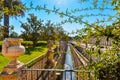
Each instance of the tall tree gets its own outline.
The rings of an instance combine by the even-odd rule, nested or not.
[[[18,32],[17,34],[14,30],[10,35],[11,38],[17,38],[18,36]]]
[[[12,16],[23,16],[24,15],[24,11],[25,9],[21,1],[19,0],[1,0],[0,3],[0,10],[3,14],[4,20],[4,29],[3,27],[4,35],[3,33],[4,37],[5,38],[9,37],[9,17]]]
[[[49,19],[46,24],[45,22],[45,27],[44,25],[42,33],[41,37],[42,35],[42,40],[47,40],[45,41],[52,40],[56,40],[57,36],[56,35],[56,29],[55,31],[56,28],[54,24],[55,23],[52,23]]]
[[[43,28],[41,35],[42,40],[47,40],[45,41],[51,40],[55,41],[62,40],[67,40],[68,37],[64,30],[61,26],[56,25],[49,20],[48,20],[46,24],[45,22],[45,26]]]
[[[25,39],[26,40],[31,40],[33,42],[33,46],[36,46],[38,40],[40,40],[41,33],[42,31],[43,25],[42,21],[43,22],[42,20],[38,20],[36,15],[35,17],[34,14],[30,14],[28,15],[31,17],[27,18],[27,22],[23,23],[22,21],[21,23],[21,27],[25,30],[23,31],[22,32],[21,37]]]
[[[63,30],[62,26],[59,26],[57,27],[56,28],[57,40],[63,40],[68,41],[68,35],[64,29]]]

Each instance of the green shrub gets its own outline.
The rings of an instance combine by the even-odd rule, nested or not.
[[[33,46],[33,45],[32,41],[23,41],[21,44],[26,47],[27,46]]]
[[[21,44],[26,47],[28,46],[29,47],[33,46],[33,42],[31,41],[23,41]],[[46,46],[47,44],[47,42],[45,41],[38,41],[36,45],[37,46]]]
[[[2,41],[0,41],[0,52],[2,49]]]
[[[47,44],[47,42],[45,41],[38,41],[36,46],[46,46]]]
[[[96,68],[96,73],[99,80],[120,80],[120,61],[115,62],[117,61],[111,62],[107,61],[107,62],[103,64],[103,62],[98,64],[98,66]]]
[[[33,42],[31,41],[23,41],[21,44],[26,47],[30,47],[33,46]],[[45,41],[38,41],[36,46],[46,46],[47,44],[47,42]],[[0,41],[0,52],[2,49],[2,45],[3,41]]]

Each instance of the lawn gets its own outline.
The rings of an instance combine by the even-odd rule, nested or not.
[[[34,48],[30,47],[32,48],[27,48],[25,54],[18,58],[18,60],[24,63],[25,63],[36,57],[37,57],[42,54],[46,52],[48,48],[46,47],[48,46],[43,45],[45,46],[39,46]],[[7,64],[10,60],[10,59],[3,56],[2,55],[0,52],[0,73],[2,69],[6,64],[7,66]]]

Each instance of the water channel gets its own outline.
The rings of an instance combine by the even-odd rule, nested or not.
[[[72,57],[71,53],[70,46],[68,43],[68,48],[67,48],[65,60],[64,69],[67,70],[70,72],[67,72],[63,73],[63,79],[61,80],[75,80],[74,73],[75,72],[71,72],[68,70],[72,70],[73,68],[73,64]]]

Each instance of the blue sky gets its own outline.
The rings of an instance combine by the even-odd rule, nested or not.
[[[77,8],[81,9],[84,8],[88,7],[92,7],[92,6],[90,2],[80,3],[79,0],[26,0],[22,0],[23,3],[26,3],[26,5],[29,5],[31,1],[32,1],[34,6],[39,5],[43,6],[45,3],[49,9],[53,9],[53,6],[55,6],[61,10],[59,11],[64,11],[68,8],[70,10]],[[58,22],[60,22],[66,18],[60,18],[59,15],[57,15],[53,13],[52,13],[49,15],[43,11],[37,11],[31,10],[33,11],[25,12],[25,16],[23,17],[19,17],[16,19],[13,17],[10,18],[10,25],[14,25],[15,27],[14,31],[15,31],[20,34],[22,29],[20,26],[20,25],[19,21],[26,22],[26,18],[27,18],[29,13],[34,13],[35,16],[38,16],[38,19],[41,19],[45,21],[50,20],[55,23]],[[83,25],[76,23],[67,23],[61,26],[65,29],[63,30],[66,30],[68,32],[76,31],[76,30],[81,28],[85,26],[82,24]],[[101,12],[98,10],[92,10],[90,11],[85,11],[79,12],[75,14],[74,15],[78,16],[82,14],[84,15],[85,14],[92,14],[90,13],[94,14],[101,13],[108,14],[112,15],[116,13],[115,12],[110,10],[106,10]],[[95,21],[97,20],[95,19],[99,19],[108,18],[106,17],[96,16],[98,17],[86,17],[82,20],[84,21],[88,20],[90,24],[91,23]],[[110,7],[112,6],[107,5]],[[110,24],[109,22],[108,24]]]

